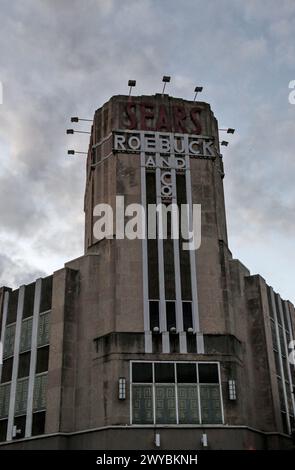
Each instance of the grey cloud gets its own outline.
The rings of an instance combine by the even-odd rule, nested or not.
[[[259,235],[268,228],[274,235],[291,237],[294,232],[294,191],[293,186],[294,112],[288,108],[287,98],[289,77],[294,40],[294,1],[269,0],[266,7],[264,2],[217,0],[211,2],[163,0],[118,0],[106,1],[28,0],[24,2],[4,2],[0,35],[1,54],[0,77],[4,85],[4,103],[0,108],[0,141],[8,145],[9,157],[0,169],[0,233],[16,240],[13,248],[6,244],[0,248],[6,259],[1,278],[2,283],[17,282],[16,269],[23,277],[28,272],[34,273],[37,259],[41,271],[47,272],[51,267],[46,260],[53,256],[62,265],[67,255],[69,259],[83,253],[83,189],[85,178],[83,159],[70,161],[66,156],[67,148],[87,149],[86,137],[68,138],[65,133],[71,115],[92,117],[94,110],[113,94],[126,93],[128,78],[137,78],[136,93],[153,93],[161,90],[161,76],[167,73],[173,76],[168,92],[190,98],[195,84],[204,85],[203,99],[210,102],[222,125],[232,125],[240,130],[225,154],[226,177],[225,182],[229,216],[235,234],[247,236],[243,223],[251,224],[253,233]],[[24,244],[36,253],[34,261],[24,257]],[[286,83],[285,105],[281,104],[278,88],[284,89],[283,79]],[[6,267],[11,259],[11,271]]]
[[[33,269],[27,264],[20,261],[14,261],[9,257],[2,253],[0,253],[0,286],[5,285],[13,288],[21,285],[28,284],[35,281],[37,278],[45,276],[45,272],[37,269]],[[9,279],[9,282],[6,280]]]

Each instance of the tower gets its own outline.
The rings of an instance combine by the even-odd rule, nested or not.
[[[199,449],[206,442],[211,449],[286,448],[291,446],[290,432],[294,424],[294,366],[288,359],[288,344],[295,336],[294,306],[280,297],[259,275],[250,275],[249,270],[233,257],[228,246],[223,184],[224,172],[219,146],[218,124],[208,103],[183,100],[163,94],[137,97],[114,96],[94,113],[86,165],[85,211],[85,251],[83,256],[69,262],[51,276],[15,290],[4,287],[0,289],[1,339],[4,346],[4,360],[0,370],[0,436],[3,448],[21,447],[52,448],[141,449],[154,448],[155,434],[160,436],[161,448]],[[109,210],[109,225],[102,230],[101,221]],[[194,237],[188,237],[186,231],[194,229],[197,220]],[[140,211],[136,227],[130,223]]]
[[[109,203],[116,213],[116,196],[124,197],[125,206],[132,204],[141,204],[146,210],[146,217],[150,205],[163,205],[163,218],[168,217],[168,232],[171,233],[171,215],[168,208],[173,203],[178,207],[180,219],[182,205],[186,205],[191,216],[195,204],[201,205],[201,224],[200,229],[201,245],[199,250],[183,249],[184,240],[151,238],[146,233],[142,240],[120,240],[117,235],[109,244],[117,255],[116,265],[119,272],[126,273],[125,277],[113,278],[114,289],[121,289],[119,296],[120,309],[125,309],[122,318],[130,318],[132,327],[136,325],[145,332],[145,352],[152,352],[152,330],[159,328],[162,343],[161,350],[167,354],[172,347],[168,330],[176,328],[177,335],[172,339],[174,346],[177,341],[179,352],[187,352],[188,342],[192,351],[203,353],[205,345],[200,322],[208,332],[225,331],[225,322],[230,323],[230,313],[224,314],[222,306],[222,290],[219,282],[220,272],[220,249],[227,250],[227,236],[222,178],[223,170],[219,147],[217,122],[208,104],[191,102],[159,94],[152,97],[132,97],[116,96],[96,112],[92,130],[91,151],[88,156],[85,201],[85,253],[94,253],[100,246],[93,233],[95,221],[93,214],[96,204]],[[141,293],[132,318],[132,307],[128,301],[134,297],[134,292]],[[187,330],[192,330],[195,338],[187,337]],[[157,232],[159,236],[160,223],[158,219]],[[117,309],[115,316],[119,319],[120,314]],[[123,330],[128,326],[122,323]]]

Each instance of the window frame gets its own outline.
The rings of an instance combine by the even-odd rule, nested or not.
[[[220,362],[216,361],[183,361],[179,360],[175,361],[168,360],[164,361],[154,361],[150,360],[146,361],[142,360],[131,360],[129,363],[129,373],[130,381],[129,379],[130,393],[130,425],[136,427],[142,427],[183,426],[181,427],[193,426],[198,427],[206,425],[218,427],[224,425],[224,408],[222,388]],[[143,424],[133,423],[133,398],[132,389],[133,385],[132,366],[135,363],[152,363],[152,383],[141,383],[140,385],[152,385],[153,415],[153,424]],[[156,383],[155,378],[155,363],[172,363],[174,366],[175,381],[170,383],[169,385],[174,385],[175,391],[176,422],[172,424],[156,423],[156,403],[155,399],[156,397],[155,393],[156,385],[161,385],[160,383]],[[196,374],[197,380],[196,384],[198,400],[198,404],[199,422],[192,424],[179,423],[179,410],[178,393],[177,370],[177,364],[194,364],[196,368]],[[217,386],[219,387],[219,392],[221,408],[221,422],[217,424],[203,423],[202,420],[202,416],[200,394],[200,385]],[[213,364],[217,365],[218,377],[218,383],[200,384],[198,366],[200,364]],[[180,383],[180,385],[185,385],[185,383]],[[138,385],[136,381],[134,385]],[[192,386],[192,383],[188,384]]]

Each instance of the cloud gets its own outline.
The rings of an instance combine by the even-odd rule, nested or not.
[[[1,54],[0,77],[4,90],[4,104],[0,106],[0,249],[3,257],[0,266],[0,279],[3,284],[15,285],[40,271],[48,274],[62,266],[65,261],[83,254],[83,199],[85,171],[83,158],[70,160],[65,156],[68,148],[87,149],[87,138],[83,136],[65,136],[71,114],[89,118],[112,94],[127,93],[127,79],[137,79],[136,94],[152,94],[161,90],[161,79],[164,74],[171,74],[173,78],[166,91],[184,98],[192,98],[195,85],[204,85],[202,98],[210,103],[221,126],[233,126],[238,130],[225,154],[226,188],[230,237],[237,256],[241,255],[251,262],[252,246],[247,247],[247,227],[251,226],[252,240],[257,240],[267,230],[274,244],[292,239],[294,231],[294,186],[292,181],[295,107],[288,103],[288,83],[293,78],[295,5],[293,0],[268,0],[266,4],[253,1],[213,0],[209,2],[190,0],[181,3],[175,0],[124,0],[47,1],[28,0],[24,2],[6,2],[2,9],[2,19],[0,35]],[[285,280],[267,268],[271,283],[285,289]],[[262,271],[267,264],[263,255],[257,269]],[[293,286],[289,285],[287,294],[295,300]],[[286,265],[286,271],[292,278],[292,268]]]
[[[0,253],[0,285],[5,285],[8,277],[11,281],[12,286],[19,286],[24,284],[28,284],[36,280],[37,278],[45,276],[45,272],[40,270],[33,270],[29,265],[21,261],[14,261],[9,257],[2,253]]]

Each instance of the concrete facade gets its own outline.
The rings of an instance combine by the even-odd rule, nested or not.
[[[289,342],[295,338],[295,307],[274,292],[259,275],[250,275],[250,271],[231,255],[228,245],[223,186],[223,164],[219,146],[218,124],[208,104],[191,102],[163,95],[136,97],[115,96],[95,113],[87,160],[85,203],[85,254],[45,279],[24,287],[24,304],[20,303],[20,289],[0,288],[0,325],[4,347],[4,360],[0,375],[0,424],[1,448],[134,449],[155,449],[155,433],[161,433],[161,449],[200,449],[202,433],[208,435],[208,449],[275,449],[292,447],[291,432],[294,426],[294,396],[295,376],[294,365],[288,361]],[[153,195],[149,185],[154,180],[156,189],[155,201],[179,202],[181,193],[193,204],[201,204],[201,247],[192,254],[156,239],[156,251],[139,239],[94,239],[93,225],[97,219],[92,212],[98,203],[108,203],[115,209],[117,195],[124,196],[126,204],[147,202]],[[195,145],[189,154],[170,152],[179,157],[182,167],[162,167],[159,163],[160,151],[145,151],[140,147],[130,151],[114,147],[115,133],[143,139],[145,135],[157,139],[183,135],[187,142],[196,135],[208,145],[209,155],[199,155]],[[152,364],[153,378],[146,383],[134,381],[131,372],[136,362]],[[178,371],[183,363],[195,365],[198,374],[193,386],[180,381]],[[156,380],[158,363],[174,369],[175,379]],[[164,183],[171,188],[171,197],[163,196],[161,182],[164,171],[169,172],[173,182]],[[218,379],[201,379],[201,373],[212,364],[218,371]],[[199,409],[194,423],[185,423],[188,410],[197,403]],[[120,378],[125,382],[124,398],[119,395]],[[137,410],[145,423],[133,422]],[[30,384],[34,408],[28,407]],[[156,323],[152,323],[152,309],[156,306]],[[155,167],[146,162],[150,155],[155,159]],[[42,328],[45,313],[48,338]],[[12,385],[13,370],[17,379],[16,387]],[[169,321],[171,302],[175,313]],[[150,293],[158,290],[158,298]],[[158,280],[155,288],[154,272]],[[190,395],[196,398],[180,398]],[[40,298],[37,306],[39,286]]]

